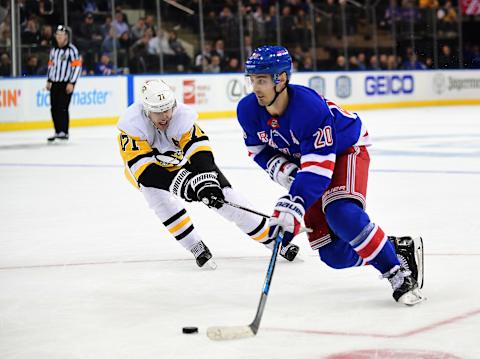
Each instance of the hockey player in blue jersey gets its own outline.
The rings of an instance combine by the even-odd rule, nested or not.
[[[262,46],[253,51],[245,64],[245,73],[253,91],[239,102],[237,109],[238,120],[244,131],[245,143],[252,158],[275,181],[287,189],[289,193],[279,199],[270,220],[269,238],[273,241],[279,232],[283,231],[283,246],[287,245],[299,232],[302,221],[313,231],[307,235],[312,249],[318,250],[321,260],[331,267],[339,269],[370,264],[389,280],[393,289],[393,296],[396,301],[408,305],[414,305],[425,299],[419,289],[423,286],[423,246],[421,238],[401,237],[388,237],[377,224],[371,221],[365,210],[369,157],[367,147],[370,143],[368,132],[358,115],[344,110],[307,87],[289,84],[292,61],[286,48],[278,46]]]

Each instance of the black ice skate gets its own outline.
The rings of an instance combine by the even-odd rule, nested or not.
[[[57,140],[63,141],[67,141],[69,139],[69,135],[63,132],[59,132],[61,133],[56,133],[52,136],[47,138],[47,141],[50,143],[52,143],[56,141]]]
[[[199,267],[203,267],[206,263],[211,269],[215,269],[217,267],[215,262],[213,261],[211,252],[209,250],[207,246],[201,241],[197,243],[189,250],[194,254],[196,261],[196,262]]]
[[[289,261],[293,261],[296,257],[299,251],[299,246],[290,243],[285,247],[282,246],[280,250],[280,255],[284,258]]]
[[[388,272],[384,273],[382,277],[387,278],[392,286],[393,290],[393,298],[398,302],[410,306],[412,306],[421,302],[426,299],[421,293],[417,282],[413,276],[411,271],[397,265]]]
[[[398,237],[389,236],[388,239],[391,241],[395,248],[396,253],[402,267],[411,272],[413,277],[418,284],[418,288],[423,288],[424,278],[424,260],[423,241],[421,237],[412,238],[408,236]]]

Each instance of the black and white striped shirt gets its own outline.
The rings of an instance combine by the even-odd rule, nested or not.
[[[58,47],[54,47],[51,49],[48,63],[48,70],[47,77],[49,82],[67,82],[75,84],[82,70],[82,61],[79,53],[77,49],[74,45],[69,43],[68,45],[62,48]]]

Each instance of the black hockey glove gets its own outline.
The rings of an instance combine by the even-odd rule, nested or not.
[[[194,175],[186,169],[182,168],[177,173],[173,179],[169,187],[169,190],[172,194],[185,200],[188,202],[196,201],[196,197],[192,187],[190,185],[190,181]]]
[[[196,197],[196,200],[201,201],[209,207],[213,207],[218,209],[222,207],[225,199],[224,195],[217,178],[219,174],[213,171],[211,172],[205,172],[194,175],[189,181],[189,185],[192,189]]]

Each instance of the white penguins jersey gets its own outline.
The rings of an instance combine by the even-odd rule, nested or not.
[[[128,107],[125,113],[119,120],[117,126],[120,131],[118,138],[120,152],[125,165],[125,174],[128,180],[137,187],[139,187],[138,180],[140,176],[149,165],[165,167],[168,171],[175,171],[179,169],[189,161],[192,155],[200,151],[211,151],[208,137],[195,122],[198,118],[197,113],[185,104],[177,102],[173,112],[172,118],[166,130],[158,130],[144,113],[142,102],[136,102]]]

